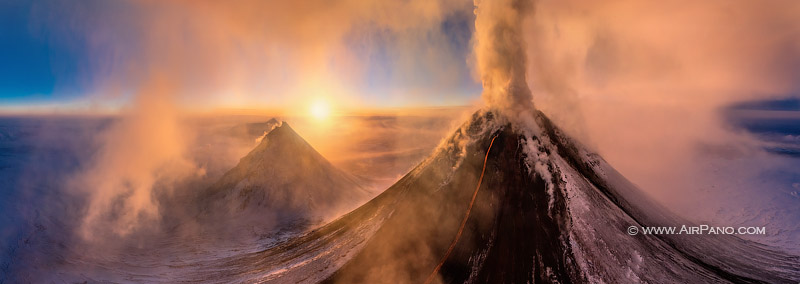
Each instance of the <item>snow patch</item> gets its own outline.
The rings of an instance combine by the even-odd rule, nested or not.
[[[548,155],[539,139],[535,136],[526,136],[521,141],[525,155],[526,166],[529,173],[536,174],[542,178],[546,182],[548,199],[548,209],[549,215],[552,219],[552,215],[555,200],[552,170],[552,165]]]

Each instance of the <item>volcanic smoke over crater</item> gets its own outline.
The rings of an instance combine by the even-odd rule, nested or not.
[[[502,109],[517,110],[529,110],[533,107],[531,92],[526,81],[527,59],[526,48],[522,31],[522,24],[532,5],[531,1],[517,0],[503,0],[497,1],[475,0],[475,39],[474,50],[477,63],[477,70],[483,86],[483,97],[489,106]]]

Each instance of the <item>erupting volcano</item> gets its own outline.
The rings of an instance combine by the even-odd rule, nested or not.
[[[800,149],[800,104],[798,98],[800,66],[800,2],[775,0],[748,2],[476,0],[116,1],[10,1],[0,3],[0,74],[0,283],[445,283],[799,283],[800,272],[800,160],[792,149]]]

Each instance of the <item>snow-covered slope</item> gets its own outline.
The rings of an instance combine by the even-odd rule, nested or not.
[[[250,242],[232,249],[219,249],[219,243],[202,233],[191,239],[164,238],[145,251],[138,247],[122,256],[105,257],[94,262],[69,258],[18,278],[36,282],[72,281],[250,283],[421,283],[545,283],[797,283],[800,279],[800,258],[730,235],[629,235],[629,226],[694,226],[655,203],[600,158],[560,131],[541,112],[529,113],[510,119],[491,111],[480,111],[442,142],[432,155],[383,193],[349,213],[317,229],[266,244]],[[226,208],[225,213],[254,217],[259,223],[268,209],[273,207],[276,194],[288,201],[285,210],[303,215],[303,206],[321,210],[324,199],[308,198],[312,193],[336,199],[340,190],[353,190],[333,187],[351,185],[350,178],[336,171],[285,124],[268,134],[265,140],[202,197]],[[230,216],[209,207],[210,216]],[[276,188],[294,191],[274,194]],[[234,234],[246,234],[244,230],[233,230]]]
[[[531,113],[511,121],[491,112],[479,112],[441,145],[433,155],[381,195],[342,218],[307,235],[270,250],[266,250],[235,261],[243,266],[258,261],[258,269],[230,273],[225,276],[244,281],[355,283],[422,283],[429,279],[434,283],[568,283],[572,282],[615,283],[646,282],[654,283],[795,282],[800,280],[800,259],[730,235],[629,235],[628,226],[693,226],[652,201],[605,162],[562,133],[542,113]],[[376,232],[364,243],[353,241],[353,237],[367,237],[371,231]],[[468,210],[469,216],[460,234],[458,229]],[[472,204],[471,200],[480,179],[481,185]]]

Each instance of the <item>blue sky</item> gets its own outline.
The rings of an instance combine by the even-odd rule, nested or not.
[[[0,40],[3,44],[0,48],[0,97],[5,102],[20,102],[52,99],[52,94],[56,84],[55,68],[57,59],[64,60],[71,57],[66,54],[64,50],[53,46],[41,35],[35,35],[29,22],[32,4],[19,1],[2,1],[0,5]]]
[[[0,106],[15,105],[57,104],[77,99],[87,90],[81,76],[89,63],[83,47],[86,43],[80,40],[68,41],[57,40],[61,38],[79,38],[79,34],[71,33],[66,29],[58,31],[48,29],[44,22],[32,20],[39,6],[48,2],[42,1],[0,1],[0,71]]]

